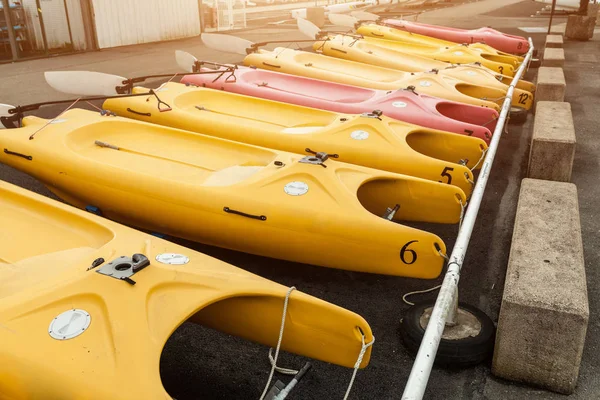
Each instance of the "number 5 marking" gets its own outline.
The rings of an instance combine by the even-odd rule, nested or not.
[[[445,167],[441,174],[442,177],[447,177],[447,182],[444,183],[450,184],[451,184],[452,180],[452,177],[448,172],[454,171],[454,168],[449,167]],[[441,180],[437,182],[443,183]]]

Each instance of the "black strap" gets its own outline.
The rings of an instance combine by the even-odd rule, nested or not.
[[[138,115],[150,117],[152,113],[148,112],[147,113],[136,111],[130,108],[127,108],[127,111]]]
[[[23,154],[21,153],[10,151],[8,149],[4,148],[4,153],[11,155],[18,156],[26,159],[30,161],[32,160],[32,156]]]
[[[235,210],[231,209],[228,207],[224,207],[223,210],[227,213],[235,214],[238,215],[253,219],[261,220],[262,221],[266,221],[267,217],[264,215],[254,215]]]

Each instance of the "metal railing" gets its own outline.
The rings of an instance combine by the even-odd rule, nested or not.
[[[523,62],[517,71],[508,89],[494,133],[478,179],[476,183],[453,249],[448,262],[448,268],[418,352],[402,397],[403,400],[419,400],[423,398],[438,348],[448,319],[453,320],[458,300],[458,285],[460,278],[460,272],[489,177],[496,152],[511,106],[514,89],[530,62],[534,48],[532,38],[529,39],[530,48]]]

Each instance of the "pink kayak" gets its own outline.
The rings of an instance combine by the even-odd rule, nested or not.
[[[525,54],[529,49],[529,43],[526,38],[519,36],[509,35],[487,27],[471,30],[467,30],[420,23],[393,19],[385,19],[381,23],[390,27],[413,33],[432,37],[457,43],[484,43],[500,51],[513,54]]]
[[[375,90],[291,75],[271,71],[239,66],[235,73],[235,79],[228,73],[221,75],[209,74],[184,76],[181,83],[212,88],[244,95],[348,114],[360,114],[380,110],[385,116],[425,127],[478,137],[489,143],[498,115],[495,110],[451,101],[416,93],[409,89],[393,91]],[[211,71],[203,67],[200,71]]]

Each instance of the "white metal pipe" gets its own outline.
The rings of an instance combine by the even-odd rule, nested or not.
[[[402,397],[403,400],[421,400],[424,395],[434,361],[445,326],[446,320],[453,303],[460,277],[460,273],[466,252],[481,203],[499,142],[503,131],[507,116],[510,111],[514,89],[528,65],[532,57],[534,46],[531,38],[529,38],[530,49],[520,67],[517,71],[508,89],[494,133],[478,179],[476,183],[450,258],[444,279],[421,344],[414,363]]]

